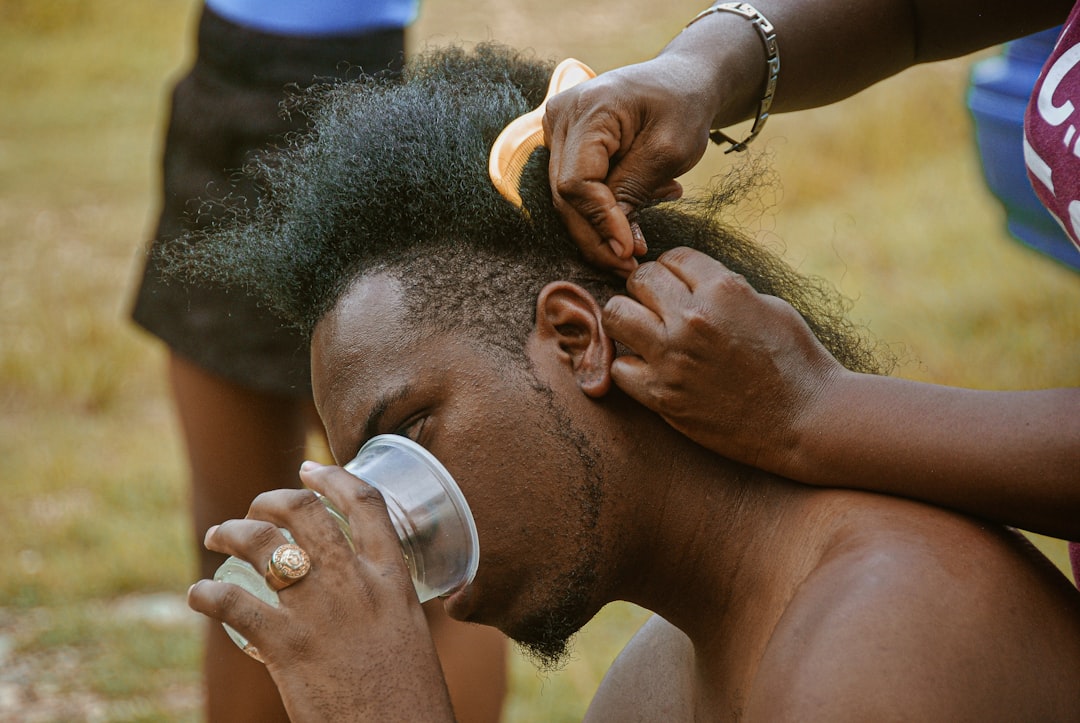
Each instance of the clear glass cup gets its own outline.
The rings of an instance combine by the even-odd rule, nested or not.
[[[381,492],[419,599],[421,603],[453,592],[470,583],[475,575],[479,559],[479,547],[475,524],[467,502],[453,478],[438,460],[420,445],[405,437],[394,435],[380,435],[369,440],[343,469]],[[265,602],[277,607],[278,595],[266,582],[264,574],[239,558],[231,557],[215,573],[214,579],[236,584]],[[320,497],[351,544],[351,537],[348,522],[325,498]],[[248,649],[247,639],[225,624],[229,637],[242,649]],[[281,530],[289,540],[293,539],[288,530]]]

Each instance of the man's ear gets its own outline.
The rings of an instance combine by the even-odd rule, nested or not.
[[[614,358],[614,344],[604,331],[601,321],[602,309],[590,292],[575,284],[563,280],[547,284],[537,296],[536,333],[539,341],[555,343],[568,364],[572,367],[578,386],[586,395],[596,398],[602,397],[609,391],[611,384],[610,368]]]

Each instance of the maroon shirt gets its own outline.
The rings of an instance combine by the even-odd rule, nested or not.
[[[1034,87],[1025,118],[1024,155],[1029,177],[1037,195],[1077,246],[1080,254],[1080,143],[1080,31],[1080,1],[1074,7]],[[1069,547],[1074,579],[1080,584],[1080,544],[1071,543]]]
[[[1025,118],[1024,157],[1035,192],[1080,250],[1080,136],[1080,24],[1080,2],[1073,9],[1034,87]]]

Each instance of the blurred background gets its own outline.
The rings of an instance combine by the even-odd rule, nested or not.
[[[0,0],[0,468],[4,573],[0,577],[0,721],[199,720],[199,623],[183,602],[195,568],[188,523],[186,472],[164,382],[162,348],[126,320],[133,282],[157,209],[158,161],[169,85],[190,60],[199,3],[192,0]],[[843,104],[795,116],[776,116],[756,146],[772,163],[778,185],[738,217],[799,269],[826,277],[855,301],[851,314],[901,353],[900,377],[997,390],[1080,384],[1080,275],[1008,238],[1002,212],[982,181],[964,96],[972,63],[988,53],[907,72]],[[576,57],[600,71],[653,56],[704,4],[703,0],[597,2],[477,0],[425,0],[409,46],[492,39],[534,50],[539,56]],[[571,665],[543,678],[514,653],[507,721],[579,720],[603,672],[645,615],[631,606],[613,605],[581,633]],[[692,188],[741,160],[713,149],[686,181]],[[1037,539],[1057,565],[1066,565],[1060,541]]]

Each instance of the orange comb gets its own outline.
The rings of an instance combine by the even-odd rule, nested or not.
[[[558,93],[596,76],[595,72],[578,60],[570,58],[560,62],[553,72],[544,101],[535,109],[517,118],[505,127],[495,141],[490,152],[488,169],[491,180],[502,196],[521,209],[523,203],[519,193],[520,180],[526,164],[532,153],[543,144],[544,138],[542,123],[547,101]]]

